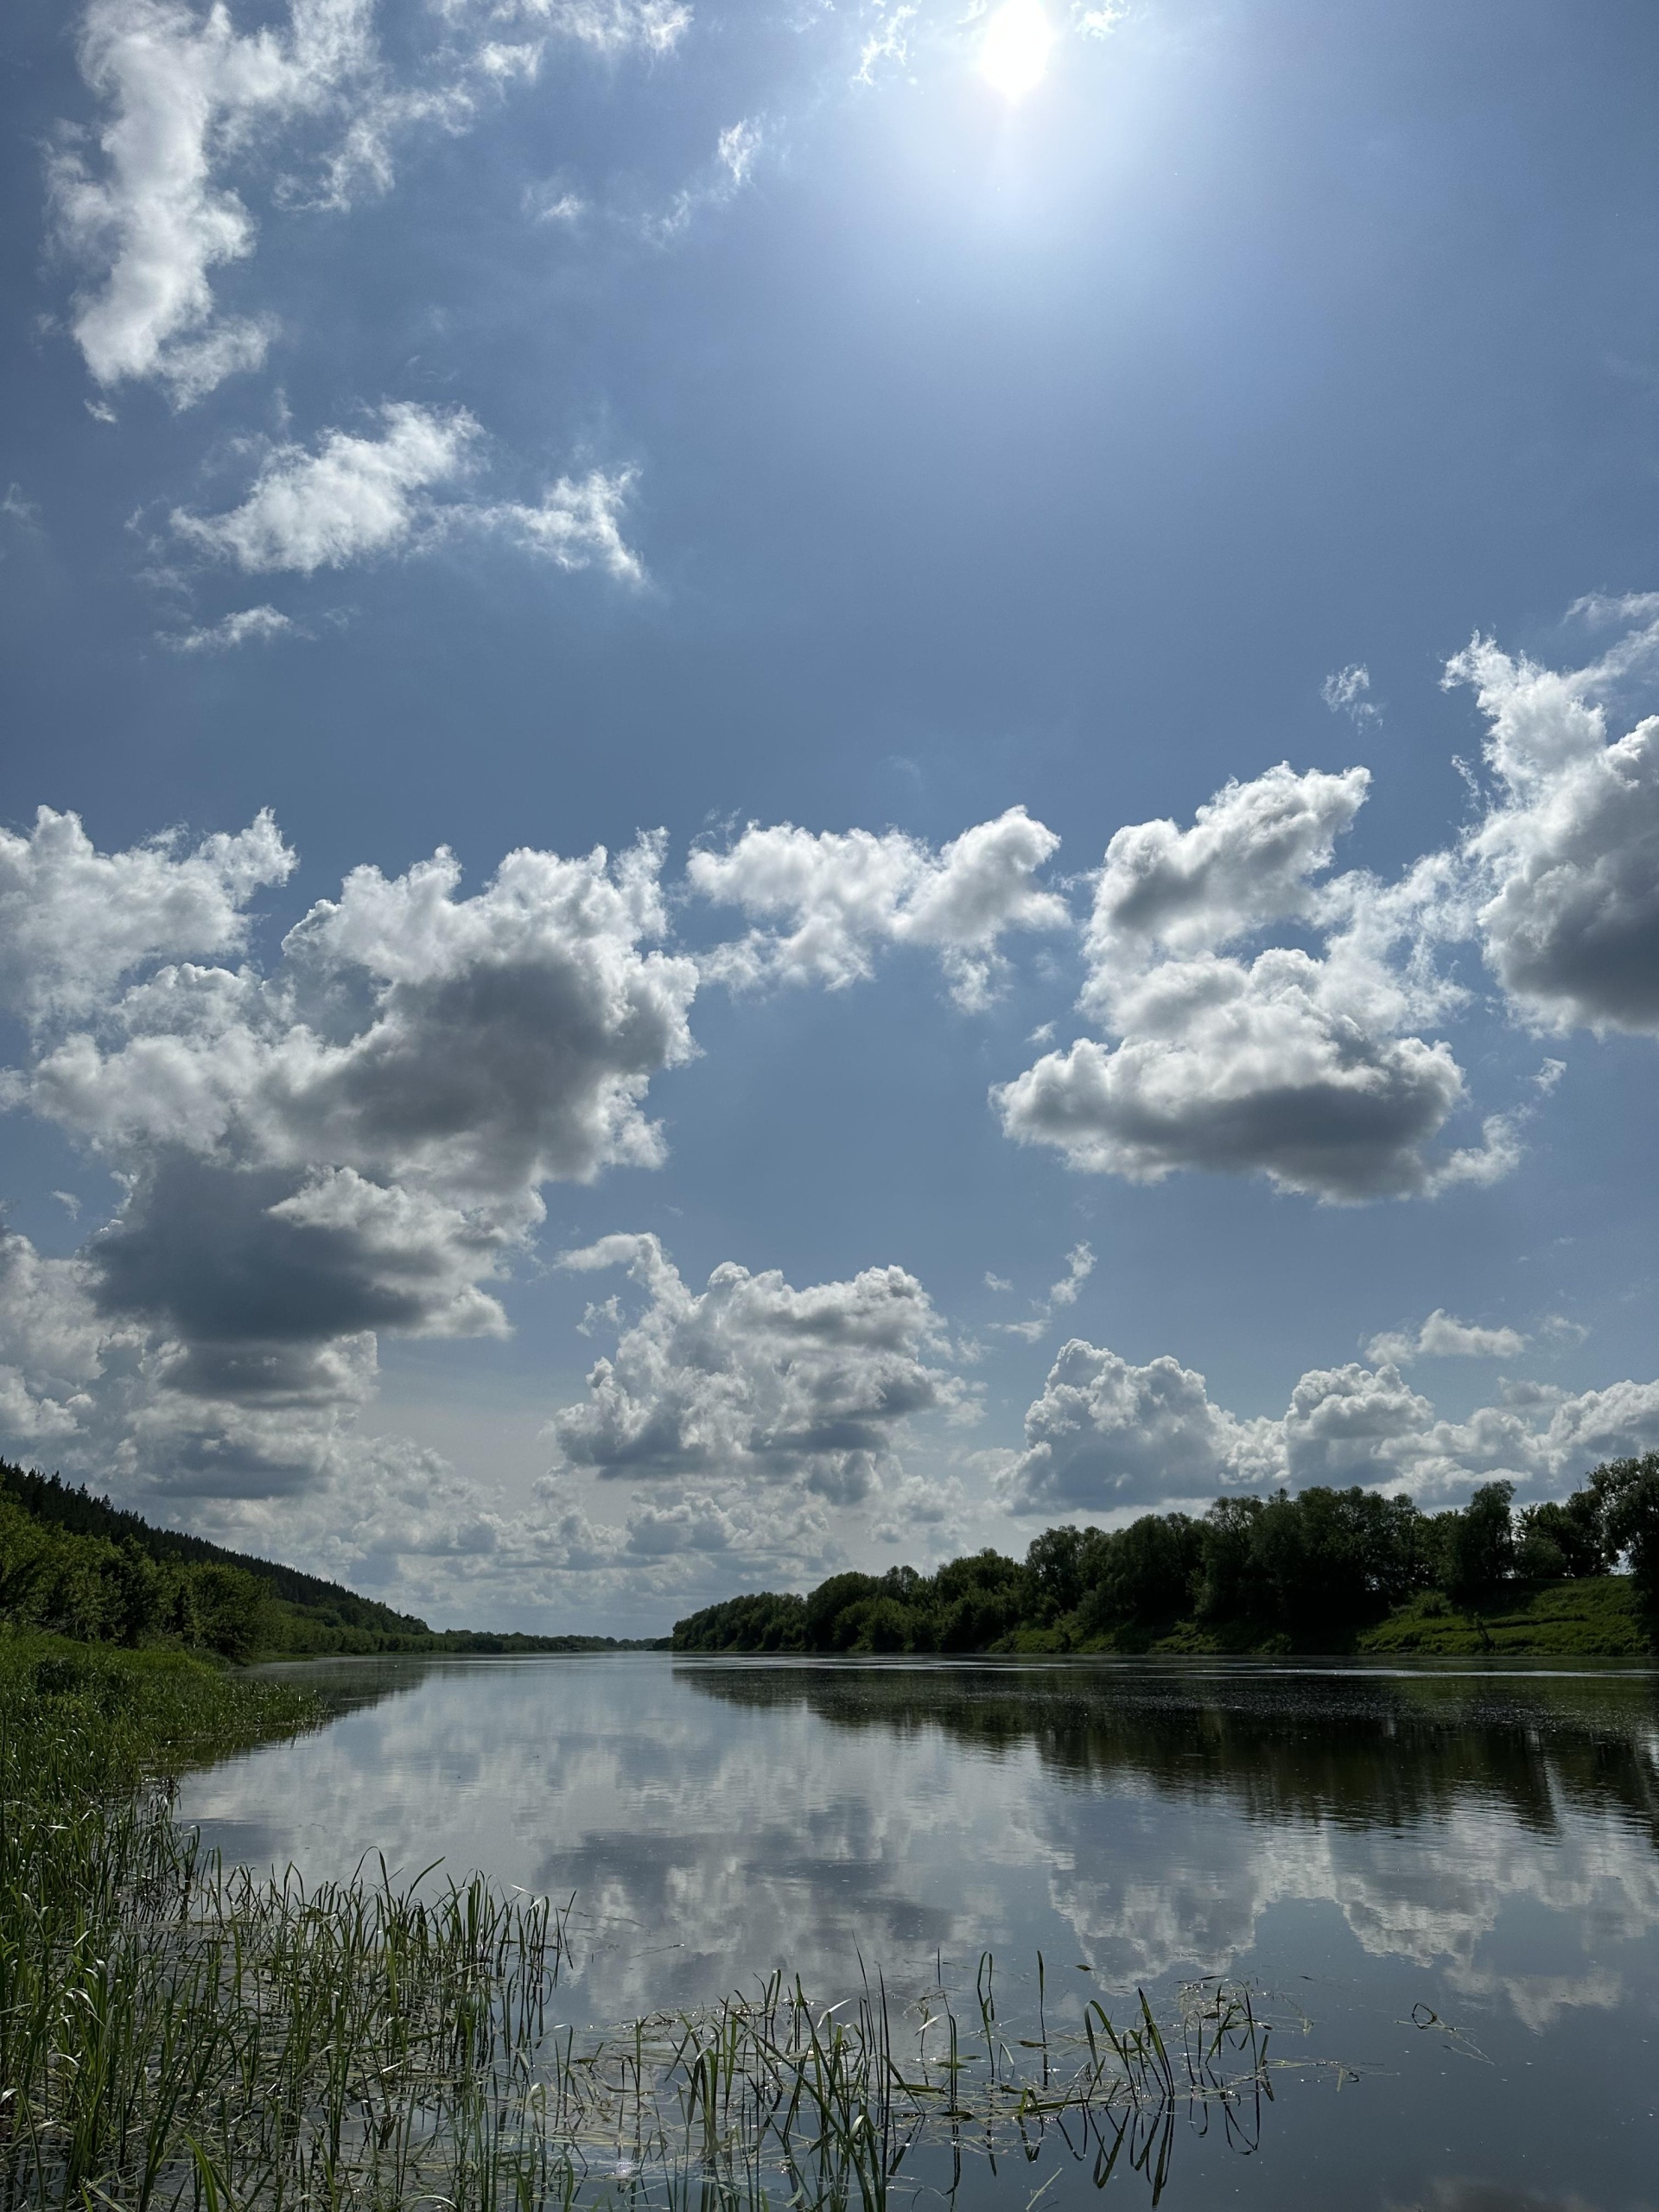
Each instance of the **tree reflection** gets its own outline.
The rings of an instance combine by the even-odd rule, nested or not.
[[[1618,1811],[1659,1844],[1659,1675],[1649,1669],[1577,1676],[1200,1669],[1089,1665],[764,1663],[683,1662],[676,1673],[702,1694],[737,1707],[805,1709],[839,1730],[880,1730],[901,1742],[931,1732],[990,1757],[1030,1749],[1058,1776],[1126,1777],[1175,1797],[1208,1798],[1224,1791],[1252,1821],[1331,1821],[1358,1829],[1414,1827],[1473,1799],[1503,1808],[1518,1824],[1541,1837],[1557,1834],[1563,1810]]]

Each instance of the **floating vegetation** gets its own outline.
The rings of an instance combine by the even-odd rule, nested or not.
[[[892,1993],[879,1973],[842,2004],[818,2005],[784,1974],[715,2006],[584,2031],[556,2017],[571,1964],[569,1910],[426,1874],[399,1885],[383,1866],[321,1888],[224,1868],[175,1817],[168,1762],[304,1721],[305,1708],[200,1671],[136,1670],[112,1658],[95,1669],[0,1667],[0,2199],[8,2206],[285,2212],[285,2208],[878,2208],[919,2186],[952,2188],[972,2157],[995,2176],[1060,2155],[1083,2162],[1096,2182],[1136,2171],[1161,2193],[1182,2118],[1251,2150],[1271,2091],[1273,2027],[1243,1984],[1200,1982],[1160,2021],[1145,1996],[1119,2020],[1093,1999],[1067,2027],[1054,2026],[1040,1959],[1031,2033],[1012,2033],[998,2014],[995,1961],[982,1956],[971,1989]]]

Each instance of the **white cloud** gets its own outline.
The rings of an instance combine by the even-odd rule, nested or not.
[[[205,1156],[306,1170],[329,1164],[393,1179],[414,1175],[450,1203],[482,1204],[512,1221],[528,1217],[533,1188],[549,1177],[587,1179],[619,1160],[652,1165],[660,1155],[660,1136],[638,1109],[650,1076],[692,1052],[684,1017],[696,984],[693,963],[639,947],[664,927],[658,882],[661,847],[650,840],[613,863],[602,848],[578,861],[526,849],[509,855],[480,893],[458,898],[459,866],[446,851],[390,880],[373,868],[353,871],[336,901],[321,901],[287,936],[283,969],[267,983],[249,972],[185,966],[162,969],[109,1010],[116,1041],[78,1031],[41,1054],[29,1078],[29,1098],[52,1118],[105,1146],[183,1146]]]
[[[509,502],[461,511],[457,518],[477,527],[497,531],[570,571],[597,566],[619,581],[636,584],[644,582],[645,569],[639,556],[621,537],[621,517],[639,476],[632,467],[607,472],[595,467],[580,479],[560,477],[536,505]]]
[[[741,188],[747,181],[765,139],[761,125],[753,118],[744,119],[721,131],[717,143],[716,159],[728,175],[734,187]]]
[[[766,129],[759,118],[742,119],[719,132],[713,159],[696,179],[676,193],[664,212],[645,218],[641,226],[645,237],[662,245],[681,238],[702,210],[727,207],[747,186],[767,138]]]
[[[908,60],[912,27],[921,11],[917,0],[874,0],[874,28],[866,38],[861,49],[860,66],[853,82],[873,86],[887,64],[901,69]]]
[[[1357,767],[1337,775],[1314,770],[1300,774],[1281,763],[1248,784],[1230,783],[1198,810],[1191,830],[1165,818],[1118,830],[1108,846],[1085,939],[1093,970],[1084,999],[1090,1009],[1109,1013],[1121,970],[1139,971],[1154,953],[1202,956],[1275,920],[1311,918],[1315,903],[1310,879],[1332,865],[1337,837],[1351,826],[1369,792],[1370,772]]]
[[[90,1144],[126,1182],[121,1210],[85,1249],[79,1281],[103,1328],[137,1348],[100,1382],[94,1423],[111,1465],[164,1471],[177,1485],[254,1494],[330,1478],[374,1382],[376,1333],[476,1334],[505,1328],[491,1283],[541,1219],[543,1185],[661,1158],[661,1135],[640,1109],[652,1075],[688,1056],[695,966],[649,946],[664,931],[659,842],[572,861],[528,850],[509,855],[481,892],[461,898],[457,864],[444,852],[395,880],[360,868],[289,932],[271,974],[176,960],[180,950],[242,948],[247,898],[292,862],[267,817],[239,838],[98,855],[73,817],[45,816],[34,840],[0,847],[18,895],[0,902],[0,974],[38,1025],[31,1064],[7,1077],[9,1096]]]
[[[1352,664],[1326,677],[1320,689],[1323,702],[1332,711],[1344,713],[1359,726],[1381,719],[1379,709],[1370,700],[1370,679],[1368,669],[1363,664]]]
[[[1433,1147],[1465,1087],[1449,1046],[1410,1033],[1412,1027],[1453,1009],[1462,996],[1433,970],[1429,951],[1445,896],[1448,862],[1433,855],[1392,887],[1359,873],[1314,884],[1367,793],[1367,772],[1295,773],[1282,765],[1248,785],[1231,784],[1202,809],[1190,831],[1164,820],[1120,830],[1109,845],[1085,939],[1090,968],[1079,1003],[1117,1042],[1081,1039],[992,1091],[1007,1133],[1020,1141],[1054,1145],[1076,1167],[1153,1182],[1181,1167],[1264,1173],[1279,1186],[1333,1202],[1439,1192],[1459,1181],[1491,1181],[1513,1166],[1518,1152],[1510,1124],[1490,1118],[1482,1145],[1445,1154]],[[1274,944],[1247,960],[1224,948],[1286,920],[1324,935],[1320,952]]]
[[[380,410],[383,433],[378,439],[329,430],[315,454],[296,445],[282,446],[270,455],[245,502],[228,513],[206,518],[175,510],[173,527],[188,539],[248,573],[295,570],[303,574],[404,547],[429,519],[430,510],[419,495],[464,473],[480,433],[476,421],[462,409],[444,413],[410,403],[394,403]]]
[[[1038,1341],[1050,1325],[1057,1311],[1074,1306],[1083,1286],[1096,1265],[1094,1253],[1087,1242],[1081,1242],[1067,1254],[1067,1273],[1050,1287],[1046,1300],[1033,1302],[1033,1317],[1024,1322],[995,1325],[1001,1332],[1019,1337],[1029,1342]],[[988,1275],[986,1282],[993,1287],[1007,1287]]]
[[[706,971],[738,987],[817,981],[838,988],[870,976],[875,948],[888,942],[937,948],[958,1003],[971,1010],[991,997],[1004,971],[996,941],[1006,930],[1064,928],[1071,918],[1062,899],[1038,886],[1036,874],[1058,848],[1059,838],[1018,806],[965,832],[938,852],[897,830],[811,833],[788,824],[766,828],[752,823],[728,851],[694,851],[687,870],[693,888],[713,902],[740,906],[752,920],[783,918],[782,929],[757,929],[708,957]]]
[[[1530,1340],[1509,1325],[1491,1328],[1465,1323],[1437,1307],[1414,1332],[1389,1332],[1372,1338],[1366,1353],[1372,1363],[1390,1363],[1400,1366],[1422,1357],[1484,1357],[1510,1360],[1520,1356]]]
[[[479,501],[440,494],[474,471],[483,435],[479,424],[464,409],[441,410],[410,403],[388,403],[379,410],[380,434],[372,437],[331,429],[313,451],[289,443],[269,453],[245,499],[229,512],[206,517],[175,509],[171,524],[179,535],[245,573],[314,572],[378,556],[429,549],[461,531],[498,536],[569,571],[597,567],[625,583],[643,582],[644,564],[621,536],[621,517],[638,478],[632,467],[558,478],[537,504]],[[239,642],[291,626],[272,609],[262,607],[179,641],[184,650]]]
[[[1026,1419],[1026,1448],[1001,1471],[996,1484],[1014,1512],[1076,1515],[1205,1498],[1219,1491],[1325,1484],[1404,1491],[1431,1505],[1462,1496],[1476,1483],[1507,1478],[1526,1497],[1560,1493],[1603,1460],[1653,1449],[1659,1441],[1659,1382],[1624,1382],[1575,1395],[1540,1386],[1508,1390],[1504,1403],[1478,1408],[1462,1422],[1443,1419],[1389,1361],[1308,1371],[1300,1377],[1280,1420],[1240,1418],[1211,1401],[1204,1377],[1166,1355],[1137,1367],[1110,1351],[1075,1338],[1062,1348]]]
[[[961,1549],[970,1518],[970,1506],[961,1481],[953,1476],[938,1478],[910,1474],[887,1488],[879,1497],[870,1523],[870,1535],[879,1542],[904,1546],[906,1563],[925,1567],[931,1560],[948,1556]]]
[[[39,529],[41,512],[38,504],[27,499],[18,483],[11,481],[0,502],[0,518],[21,531],[32,533]]]
[[[99,1380],[108,1331],[95,1311],[86,1268],[79,1261],[46,1259],[24,1236],[0,1230],[0,1456],[28,1457],[32,1446],[54,1445],[74,1434],[93,1407],[90,1391]]]
[[[442,12],[452,21],[545,24],[551,33],[587,46],[601,55],[616,56],[635,49],[658,55],[671,51],[692,26],[694,10],[682,0],[442,0]]]
[[[188,404],[235,372],[260,365],[273,328],[267,317],[222,315],[212,295],[211,271],[252,252],[256,226],[242,199],[215,175],[261,126],[332,109],[372,69],[370,0],[293,0],[286,28],[238,35],[223,5],[200,12],[175,0],[92,0],[83,17],[78,53],[83,78],[105,109],[96,169],[72,143],[53,164],[52,198],[58,232],[75,256],[100,271],[101,283],[77,301],[72,326],[93,378],[105,388],[133,377],[164,382],[177,404]]]
[[[614,1356],[594,1364],[584,1398],[556,1413],[548,1427],[563,1465],[614,1478],[723,1477],[750,1484],[794,1483],[838,1504],[856,1502],[879,1484],[911,1420],[924,1413],[957,1410],[966,1395],[955,1376],[927,1361],[944,1349],[942,1329],[923,1286],[899,1267],[871,1268],[853,1279],[793,1289],[775,1269],[753,1275],[733,1262],[717,1267],[702,1294],[689,1291],[653,1235],[622,1235],[563,1255],[561,1265],[582,1271],[624,1266],[650,1295],[645,1314],[620,1334]]]
[[[213,624],[163,638],[162,641],[173,650],[187,653],[229,651],[249,642],[267,642],[296,630],[290,618],[268,604],[232,612]]]
[[[1610,734],[1609,717],[1624,686],[1659,658],[1659,607],[1645,600],[1589,613],[1636,618],[1629,632],[1590,666],[1563,672],[1546,669],[1478,637],[1447,665],[1446,683],[1471,684],[1490,726],[1484,753],[1499,792],[1464,842],[1477,908],[1473,921],[1488,961],[1522,1018],[1539,1030],[1563,1032],[1574,1027],[1659,1034],[1659,715],[1637,721],[1620,735]]]
[[[59,239],[92,278],[74,305],[71,326],[93,378],[105,389],[130,378],[160,381],[180,407],[198,399],[232,374],[262,365],[277,327],[270,314],[227,314],[214,296],[215,272],[253,254],[257,225],[238,187],[264,179],[278,207],[344,209],[360,188],[384,193],[393,182],[393,143],[410,130],[464,131],[507,82],[536,77],[550,36],[571,40],[607,56],[666,54],[690,24],[690,10],[674,0],[519,0],[517,5],[461,0],[438,10],[448,33],[416,54],[404,80],[395,79],[372,35],[372,0],[289,0],[286,21],[240,34],[222,0],[200,9],[183,0],[92,0],[82,20],[78,54],[83,79],[101,107],[94,155],[86,132],[67,133],[49,172],[53,219]],[[502,34],[515,24],[530,35],[515,41]]]
[[[1192,1497],[1265,1479],[1274,1464],[1271,1423],[1242,1423],[1210,1402],[1204,1377],[1166,1356],[1136,1367],[1113,1352],[1075,1338],[1060,1349],[1041,1394],[1026,1414],[1026,1447],[1001,1479],[1009,1508],[1020,1513],[1062,1513],[1145,1503],[1164,1497]]]
[[[41,807],[28,836],[0,829],[0,1004],[36,1022],[90,1013],[123,977],[151,959],[239,952],[246,940],[248,902],[256,890],[284,882],[296,861],[267,811],[240,834],[212,836],[188,851],[176,831],[113,855],[97,851],[77,815]]]

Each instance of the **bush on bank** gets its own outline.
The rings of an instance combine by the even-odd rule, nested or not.
[[[929,1576],[903,1566],[880,1575],[842,1573],[807,1594],[756,1592],[703,1609],[675,1624],[677,1652],[878,1653],[1143,1649],[1158,1642],[1193,1649],[1344,1649],[1405,1608],[1415,1622],[1447,1624],[1394,1637],[1391,1649],[1482,1649],[1481,1618],[1494,1608],[1510,1614],[1550,1586],[1603,1580],[1627,1563],[1633,1603],[1599,1604],[1581,1648],[1644,1649],[1650,1630],[1637,1618],[1659,1614],[1659,1453],[1601,1465],[1570,1498],[1514,1510],[1511,1483],[1483,1485],[1464,1510],[1425,1514],[1408,1498],[1315,1485],[1292,1497],[1218,1498],[1202,1516],[1147,1514],[1120,1530],[1052,1527],[1033,1540],[1022,1563],[990,1549],[950,1561]],[[1507,1648],[1524,1648],[1524,1628],[1506,1638]],[[1562,1649],[1558,1621],[1545,1640]]]

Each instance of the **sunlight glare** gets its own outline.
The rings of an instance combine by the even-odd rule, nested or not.
[[[1008,0],[992,15],[986,30],[978,67],[983,77],[1007,99],[1019,99],[1033,89],[1045,75],[1054,36],[1039,0]]]

